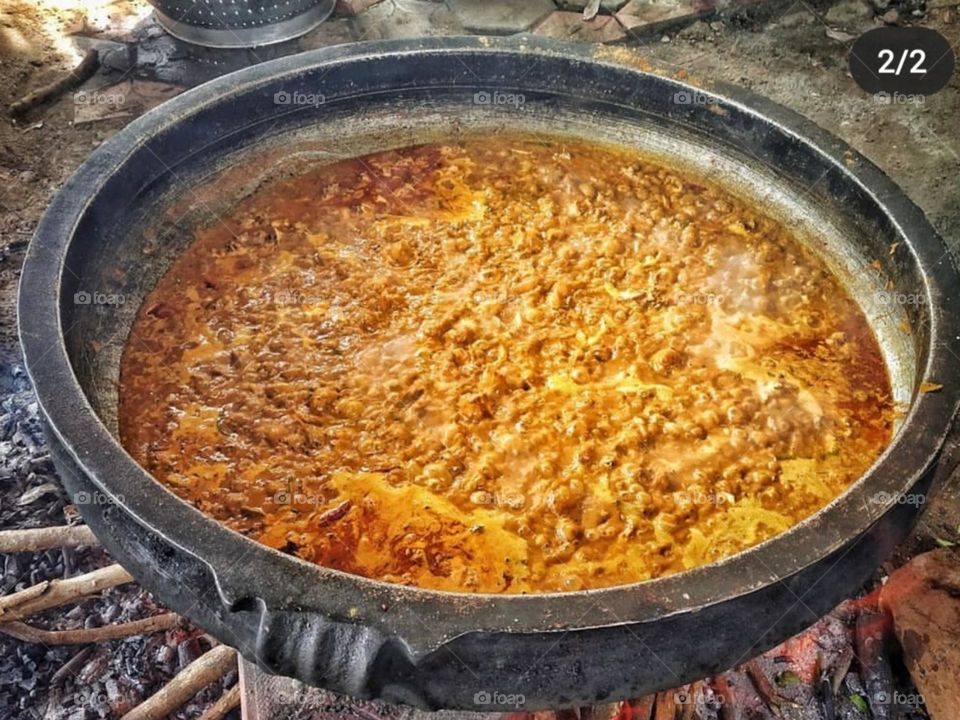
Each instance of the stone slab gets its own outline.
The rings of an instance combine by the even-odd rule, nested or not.
[[[713,11],[713,7],[705,7],[703,3],[696,0],[632,0],[616,14],[616,18],[630,34],[657,32],[693,21]]]
[[[526,31],[539,22],[556,9],[552,0],[447,0],[447,5],[465,29],[474,33],[507,35]]]

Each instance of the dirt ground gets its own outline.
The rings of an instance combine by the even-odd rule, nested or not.
[[[717,79],[736,84],[793,108],[853,146],[889,174],[924,211],[954,251],[960,250],[960,82],[956,73],[947,88],[920,104],[881,105],[854,84],[847,66],[847,44],[830,36],[841,30],[853,36],[880,24],[878,18],[864,13],[830,14],[831,3],[798,3],[751,17],[697,23],[680,31],[647,41],[644,52],[659,64],[685,69],[691,76]],[[0,370],[7,372],[19,362],[14,308],[17,277],[25,248],[49,199],[94,147],[111,136],[136,114],[77,124],[77,107],[71,92],[13,121],[6,112],[11,103],[74,67],[90,38],[129,39],[128,29],[103,33],[91,28],[77,2],[50,0],[47,4],[17,0],[0,0]],[[960,540],[960,483],[956,476],[927,511],[915,535],[900,555]],[[928,2],[929,8],[916,17],[906,10],[901,21],[918,23],[941,32],[955,47],[960,41],[960,9],[943,2]],[[120,18],[113,27],[127,26],[146,9],[143,0],[114,3],[108,11]],[[41,678],[28,701],[14,717],[40,717],[49,700]],[[313,37],[313,45],[339,42],[357,35],[338,20]],[[128,80],[125,71],[115,69],[90,81],[90,85],[101,86]],[[163,99],[161,90],[144,107]]]

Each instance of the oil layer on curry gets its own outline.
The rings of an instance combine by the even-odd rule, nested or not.
[[[578,590],[639,581],[708,563],[772,537],[827,504],[868,469],[891,438],[893,413],[889,379],[877,341],[862,313],[828,269],[776,222],[708,183],[665,169],[624,150],[558,139],[501,136],[407,148],[331,164],[270,184],[242,202],[229,217],[200,231],[140,308],[121,363],[120,420],[123,444],[150,473],[211,517],[267,545],[323,565],[386,581],[442,590],[513,593]]]

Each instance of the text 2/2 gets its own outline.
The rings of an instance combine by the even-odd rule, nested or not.
[[[878,53],[878,57],[883,63],[877,71],[881,74],[901,75],[908,60],[913,63],[908,69],[908,73],[914,75],[926,75],[927,71],[924,65],[926,58],[926,52],[918,47],[917,49],[905,50],[901,53],[898,62],[896,53],[890,49],[881,49]]]

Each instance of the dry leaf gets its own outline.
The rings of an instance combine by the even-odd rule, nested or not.
[[[854,39],[854,36],[844,31],[827,28],[825,32],[826,36],[834,40],[841,42],[848,42]]]

